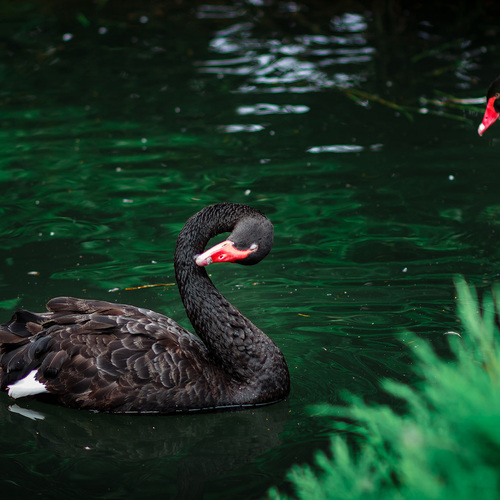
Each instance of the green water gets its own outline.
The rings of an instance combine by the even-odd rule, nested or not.
[[[439,32],[423,11],[407,16],[404,33],[396,21],[381,28],[379,13],[341,11],[319,1],[313,9],[296,2],[224,1],[214,5],[202,2],[168,5],[129,2],[126,9],[102,1],[100,8],[62,2],[14,3],[1,7],[0,112],[0,263],[0,303],[5,321],[17,307],[40,310],[51,296],[72,295],[130,303],[160,311],[188,326],[174,282],[172,258],[176,236],[186,219],[205,205],[223,201],[248,203],[264,211],[275,224],[275,249],[258,267],[221,266],[211,269],[213,281],[238,308],[272,337],[283,350],[291,370],[292,392],[284,403],[245,412],[162,417],[122,417],[74,411],[0,395],[0,487],[5,493],[46,498],[260,498],[271,485],[286,490],[285,473],[293,464],[311,461],[314,451],[327,445],[328,422],[310,416],[307,407],[318,402],[339,403],[345,389],[371,400],[388,402],[378,386],[382,378],[409,379],[405,330],[425,335],[440,349],[445,332],[459,329],[455,314],[453,277],[460,274],[485,289],[497,280],[500,174],[497,168],[500,126],[490,128],[482,139],[476,135],[483,104],[443,106],[441,92],[461,99],[480,98],[497,72],[495,27],[480,25],[474,33],[453,20]],[[18,414],[15,404],[45,418],[34,420]],[[161,287],[125,290],[147,284],[167,284]]]

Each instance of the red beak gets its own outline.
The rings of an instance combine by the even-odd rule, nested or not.
[[[499,117],[499,113],[494,110],[494,105],[496,98],[495,96],[489,99],[487,105],[483,120],[478,129],[479,136],[482,136],[486,129],[490,127],[497,119]]]
[[[205,251],[205,252],[195,257],[195,261],[198,266],[202,267],[219,262],[234,262],[238,260],[243,259],[253,252],[257,250],[257,247],[244,250],[240,250],[235,247],[233,242],[229,240],[226,240]]]

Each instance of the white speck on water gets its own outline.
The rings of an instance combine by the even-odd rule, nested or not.
[[[66,42],[71,40],[73,38],[73,34],[69,33],[65,33],[62,37],[62,40]]]
[[[364,147],[359,145],[353,145],[349,144],[345,145],[338,144],[336,145],[330,145],[318,146],[309,148],[306,152],[311,153],[358,153],[364,150]]]
[[[251,191],[252,190],[248,189],[244,191],[245,196],[246,196],[250,195]]]
[[[265,129],[263,125],[257,124],[229,124],[231,125],[219,126],[218,130],[223,133],[229,133],[250,132],[259,132]]]
[[[451,175],[451,173],[448,177],[449,180],[452,181],[455,179],[454,175]]]

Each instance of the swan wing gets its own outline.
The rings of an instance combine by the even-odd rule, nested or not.
[[[206,390],[205,381],[209,364],[207,351],[200,339],[166,316],[146,309],[103,301],[58,297],[48,303],[48,313],[17,312],[9,323],[0,327],[0,380],[2,389],[7,389],[12,397],[17,397],[50,393],[66,406],[104,410],[132,411],[136,408],[146,411],[176,404],[177,395]],[[192,381],[198,381],[196,388]]]

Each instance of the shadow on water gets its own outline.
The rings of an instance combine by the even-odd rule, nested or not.
[[[0,410],[2,426],[2,490],[6,493],[18,493],[30,488],[26,479],[27,470],[36,480],[32,493],[49,499],[57,491],[58,496],[68,495],[77,498],[151,498],[200,498],[209,483],[231,474],[269,449],[280,445],[279,437],[289,410],[285,403],[266,408],[239,412],[207,413],[196,415],[159,417],[149,416],[114,416],[62,409],[54,406],[33,402],[23,402],[18,405],[2,396]]]

